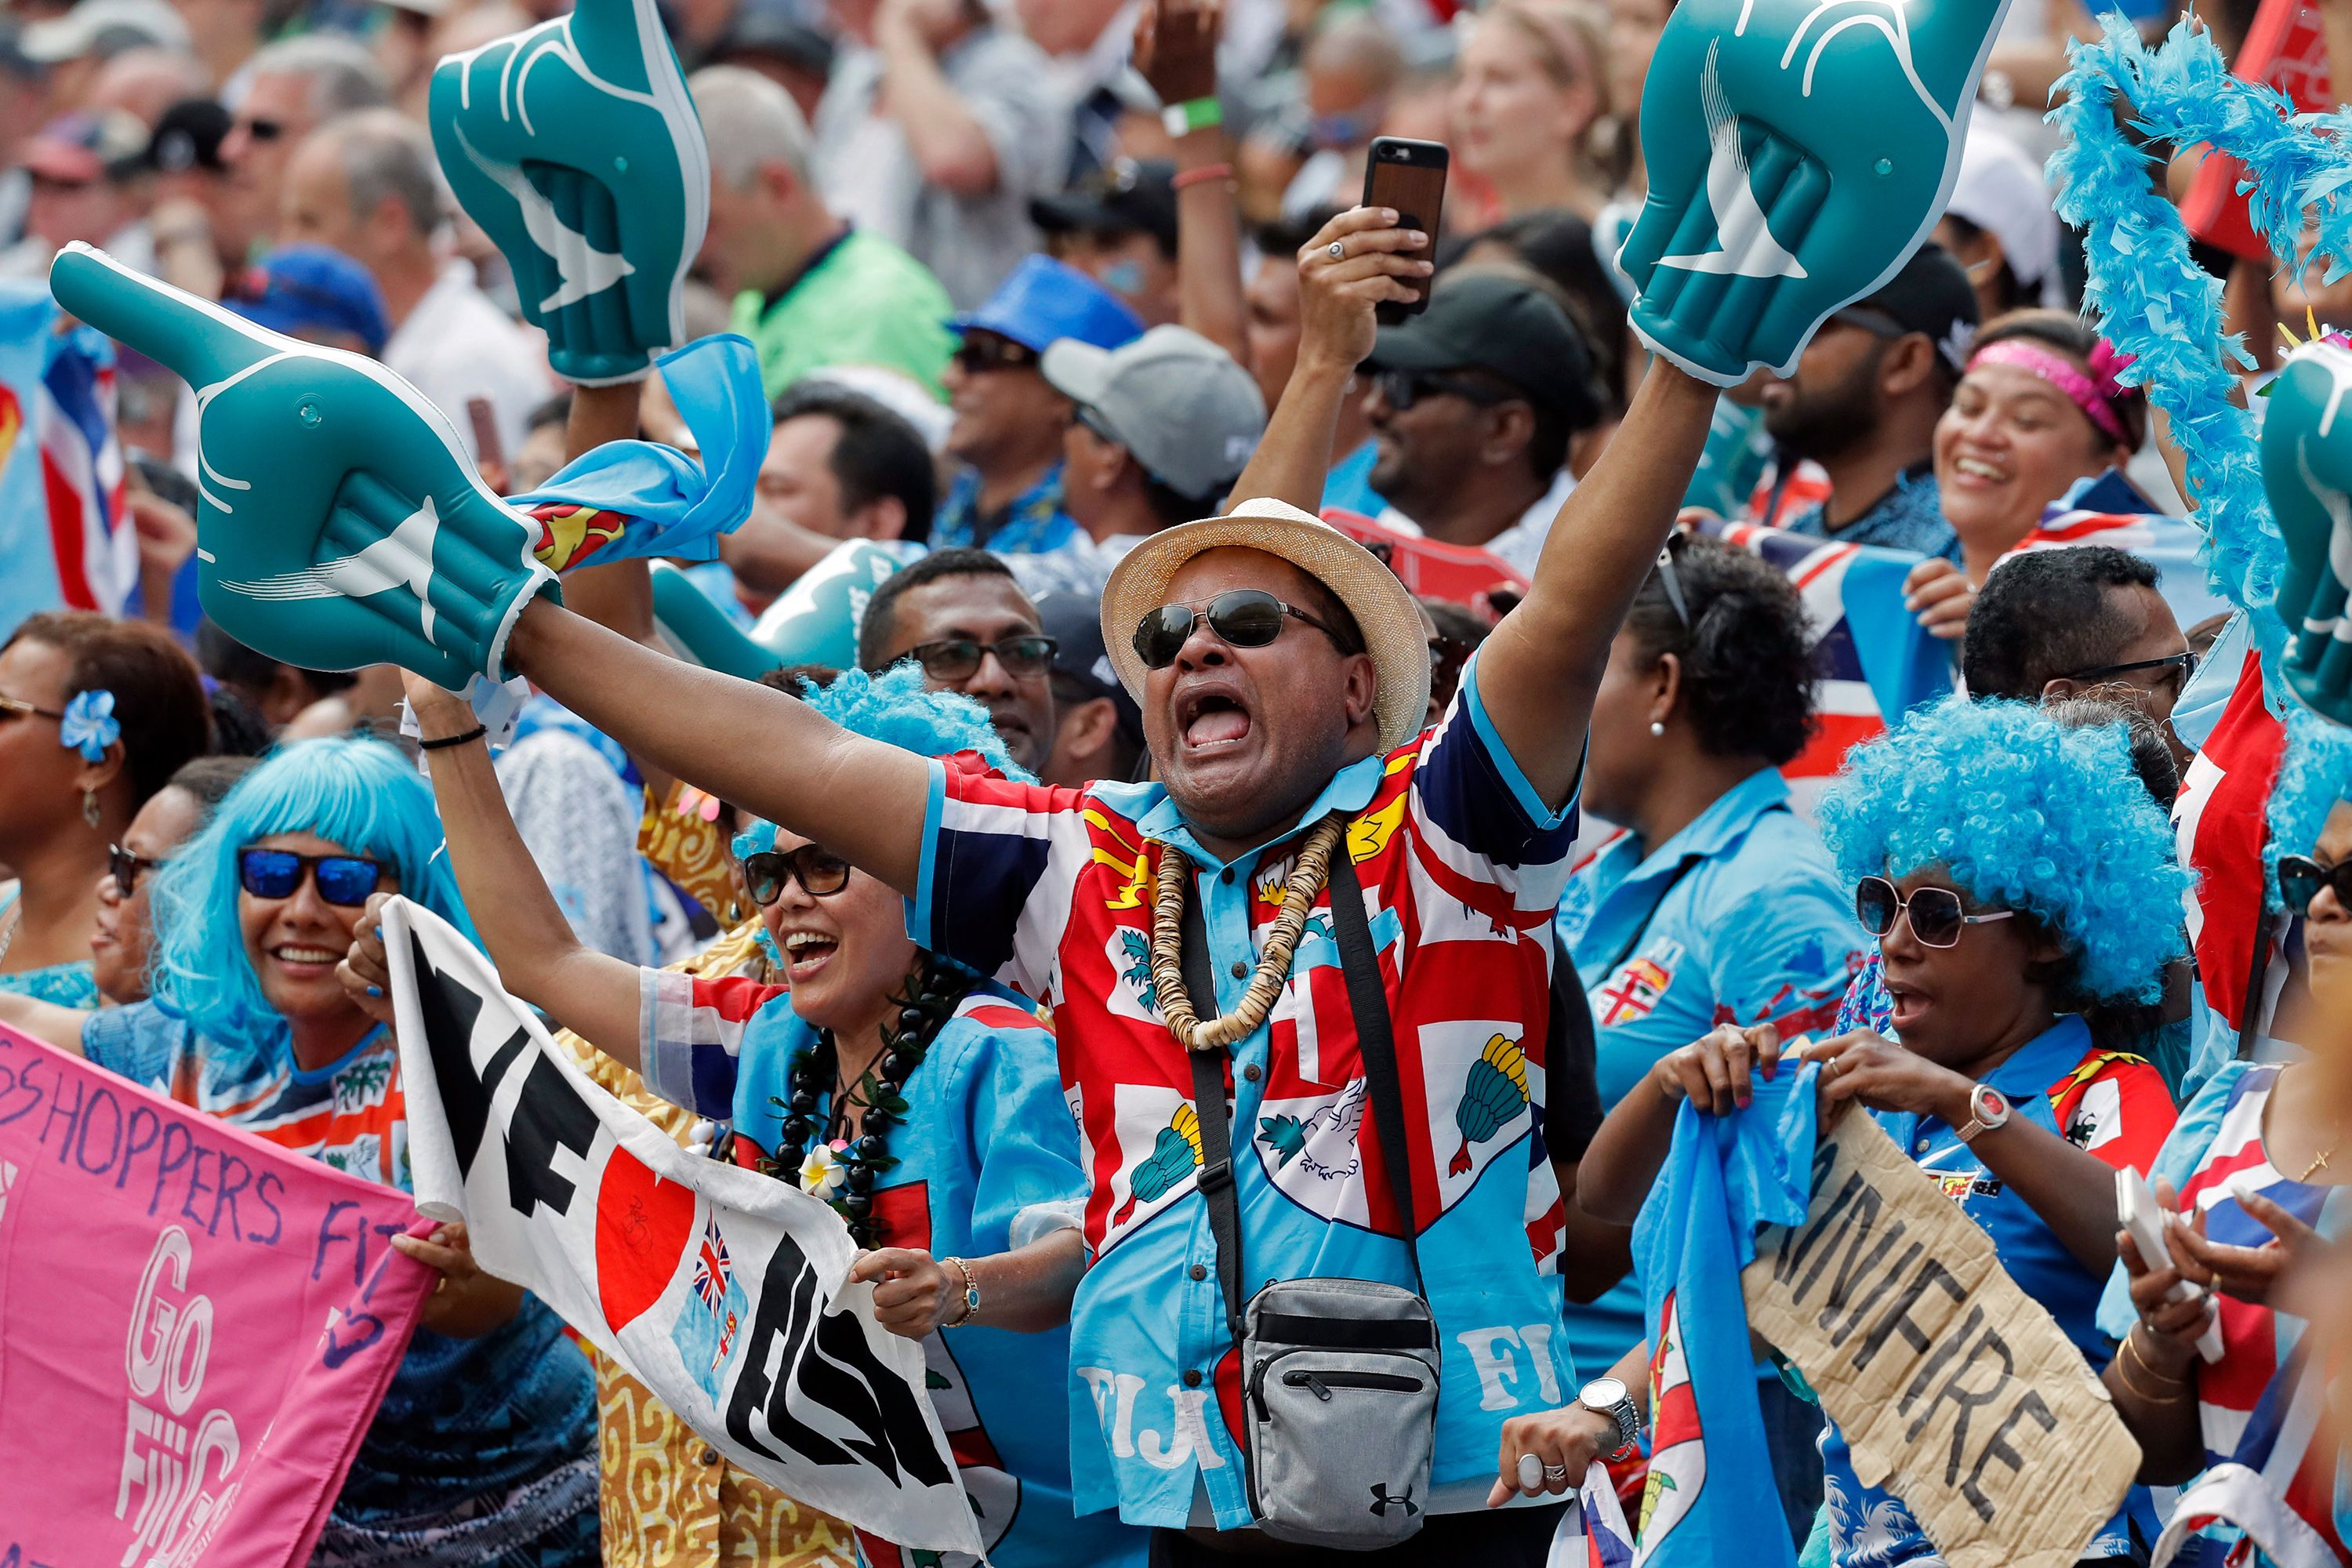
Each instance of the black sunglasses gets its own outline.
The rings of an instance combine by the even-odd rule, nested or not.
[[[985,644],[968,638],[945,639],[917,645],[902,656],[918,661],[930,679],[947,684],[967,680],[978,672],[985,657],[992,653],[1007,673],[1016,678],[1031,678],[1046,669],[1059,646],[1055,637],[1029,633]]]
[[[1909,334],[1914,329],[1906,326],[1890,313],[1871,307],[1856,305],[1847,307],[1832,313],[1829,321],[1834,323],[1852,326],[1885,340],[1897,339]]]
[[[2290,912],[2306,916],[2311,903],[2324,889],[2333,891],[2338,902],[2352,910],[2352,858],[2328,867],[2306,856],[2282,856],[2278,863],[2278,881],[2284,903]]]
[[[132,896],[139,878],[145,873],[159,868],[164,863],[163,858],[143,857],[128,850],[117,844],[110,844],[108,850],[108,868],[121,899],[128,900]]]
[[[1147,668],[1157,671],[1173,663],[1200,620],[1204,620],[1218,637],[1237,649],[1266,647],[1279,637],[1286,617],[1294,618],[1326,634],[1344,655],[1360,651],[1338,631],[1315,616],[1284,603],[1272,594],[1260,589],[1237,589],[1217,594],[1199,608],[1180,603],[1164,605],[1144,616],[1133,637],[1133,647]]]
[[[1958,893],[1946,889],[1924,888],[1904,896],[1886,879],[1872,876],[1860,879],[1855,892],[1856,917],[1866,933],[1876,939],[1887,936],[1898,918],[1907,918],[1913,935],[1925,946],[1947,950],[1957,945],[1965,926],[2010,919],[2015,911],[2002,910],[1979,915],[1968,915]]]
[[[293,897],[308,873],[313,879],[320,900],[331,905],[348,908],[361,907],[377,890],[383,871],[380,863],[368,858],[342,855],[314,856],[277,849],[249,847],[238,849],[236,863],[239,886],[256,898],[280,900]]]
[[[838,894],[845,886],[852,869],[848,862],[812,843],[786,851],[772,850],[758,852],[744,858],[741,863],[747,888],[755,903],[762,907],[772,904],[782,895],[786,879],[797,881],[804,892],[814,899]]]
[[[1422,397],[1437,395],[1459,396],[1478,406],[1492,406],[1522,395],[1513,390],[1436,373],[1382,368],[1372,373],[1370,381],[1391,409],[1400,413],[1411,409]]]
[[[264,142],[274,142],[284,136],[287,128],[284,122],[268,119],[254,118],[239,121],[252,140]]]
[[[1038,363],[1038,355],[1026,346],[1001,337],[967,336],[950,357],[967,374],[1000,370],[1032,368]]]
[[[2192,651],[2186,650],[2178,654],[2085,669],[2070,673],[2065,679],[2084,682],[2094,682],[2145,669],[2178,669],[2179,689],[2183,689],[2194,677],[2199,666],[2198,656]]]

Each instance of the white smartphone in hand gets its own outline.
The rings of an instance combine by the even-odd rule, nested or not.
[[[2145,1178],[2127,1166],[2116,1170],[2118,1220],[2133,1238],[2144,1262],[2151,1271],[2170,1268],[2172,1261],[2164,1226],[2165,1213]],[[2222,1350],[2217,1313],[2208,1323],[2197,1344],[2201,1357],[2208,1364],[2219,1362]],[[2167,1299],[2178,1301],[2206,1294],[2184,1279],[2176,1281]]]

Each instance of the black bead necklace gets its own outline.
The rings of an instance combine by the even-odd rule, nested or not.
[[[898,1006],[895,1023],[882,1025],[883,1050],[853,1087],[841,1084],[836,1044],[831,1030],[820,1030],[814,1046],[796,1052],[788,1068],[788,1098],[770,1097],[782,1120],[775,1153],[760,1165],[766,1173],[798,1184],[812,1141],[818,1138],[817,1107],[828,1089],[835,1090],[822,1131],[826,1145],[845,1139],[852,1109],[863,1108],[859,1136],[831,1155],[844,1172],[838,1190],[824,1200],[844,1216],[853,1240],[863,1247],[878,1245],[881,1226],[872,1215],[874,1181],[900,1163],[888,1153],[888,1131],[905,1121],[908,1109],[903,1086],[926,1058],[933,1039],[980,979],[974,973],[925,953],[909,973],[905,992],[888,997]]]

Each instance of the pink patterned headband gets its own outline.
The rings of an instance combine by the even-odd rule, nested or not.
[[[2089,357],[2093,374],[2086,374],[2059,353],[2021,338],[2009,338],[1980,348],[1969,362],[1970,370],[1980,364],[2006,364],[2028,372],[2066,395],[2103,433],[2120,445],[2132,444],[2113,403],[2124,394],[2116,374],[2132,363],[2134,357],[2118,353],[2103,337]]]

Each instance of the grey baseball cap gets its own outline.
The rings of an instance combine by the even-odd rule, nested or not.
[[[1266,410],[1255,379],[1213,342],[1182,327],[1166,324],[1121,347],[1108,351],[1073,338],[1055,341],[1044,351],[1040,369],[1048,383],[1089,413],[1101,432],[1127,447],[1145,471],[1182,496],[1213,503],[1242,473],[1265,428]]]

